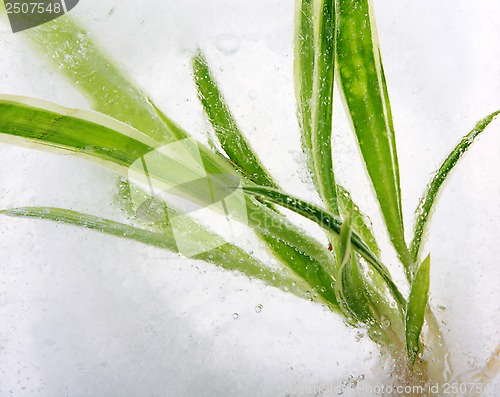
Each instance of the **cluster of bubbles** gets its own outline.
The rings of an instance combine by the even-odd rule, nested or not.
[[[349,387],[354,390],[358,385],[358,383],[365,379],[365,376],[366,375],[362,374],[356,377],[352,375],[350,375],[345,379],[341,382],[341,386],[337,388],[337,394],[339,395],[343,395],[346,389]]]

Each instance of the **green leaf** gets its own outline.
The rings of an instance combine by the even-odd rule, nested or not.
[[[44,101],[2,95],[0,99],[0,133],[2,141],[27,146],[43,147],[50,151],[68,151],[106,166],[126,176],[128,167],[140,157],[154,150],[158,145],[154,140],[127,125],[97,113],[64,108]]]
[[[298,107],[298,115],[301,128],[303,149],[307,156],[309,169],[316,187],[326,207],[335,214],[339,214],[337,191],[333,169],[331,138],[332,129],[333,93],[335,55],[335,7],[333,1],[325,0],[320,0],[317,6],[312,2],[305,0],[297,2],[297,13],[295,33],[296,37],[295,68],[295,85]]]
[[[404,233],[398,162],[392,118],[374,24],[368,0],[339,0],[338,4],[337,59],[339,82],[344,101],[352,122],[366,167],[376,193],[390,238],[408,272],[411,262],[404,238]]]
[[[302,133],[302,143],[307,156],[312,152],[312,102],[314,81],[315,65],[315,49],[314,12],[314,0],[296,0],[295,21],[295,43],[294,47],[295,53],[294,60],[295,90],[298,112],[298,118]]]
[[[159,143],[166,143],[190,137],[187,133],[168,117],[159,111],[151,102],[101,50],[94,43],[90,34],[68,17],[64,16],[48,23],[20,34],[33,43],[40,53],[81,90],[89,99],[93,108],[143,131]],[[267,240],[268,245],[278,258],[288,264],[297,260],[290,250],[289,246],[321,263],[327,258],[331,260],[326,247],[322,247],[315,239],[305,237],[302,231],[289,222],[284,223],[284,217],[276,212],[263,214],[264,206],[252,200],[247,203],[253,214],[260,214],[256,222],[251,221],[251,226],[264,234],[268,233],[269,225],[274,225],[274,231],[279,230],[278,241]],[[209,151],[205,146],[200,145],[199,149],[201,153],[203,164],[209,174],[233,174],[233,166],[226,158]],[[64,149],[71,150],[77,155],[88,154],[79,147],[73,150],[65,145]],[[117,170],[113,163],[101,164]],[[107,154],[112,154],[114,150],[111,145]],[[148,146],[157,147],[152,142],[148,142]],[[37,141],[36,147],[40,148],[41,141]],[[96,156],[86,157],[96,161]],[[27,123],[27,128],[34,128]]]
[[[130,165],[151,152],[158,145],[155,141],[126,125],[99,114],[62,108],[42,101],[35,101],[38,105],[45,104],[53,110],[34,107],[27,103],[20,103],[4,97],[0,102],[0,141],[39,148],[44,147],[52,151],[56,149],[82,156],[127,177]],[[321,264],[330,262],[332,258],[327,249],[289,222],[286,218],[250,197],[246,197],[246,211],[248,215],[248,224],[258,232],[263,235],[276,256],[297,274],[303,274],[308,267],[320,269],[317,278],[311,270],[312,289],[318,289],[332,300],[335,306],[334,294],[331,286],[333,279]],[[148,163],[148,173],[152,180],[171,183],[173,178],[179,177],[183,174],[194,172],[187,163],[176,172],[172,172],[168,156],[158,152],[155,161]],[[187,191],[193,200],[197,200],[199,192],[203,203],[203,193],[196,190]],[[211,169],[219,170],[216,164],[211,163]],[[205,238],[211,238],[208,233]]]
[[[320,209],[314,205],[271,188],[261,187],[244,187],[243,190],[264,200],[280,205],[293,211],[315,222],[325,229],[338,235],[341,233],[342,222],[339,218],[325,210]],[[376,271],[380,273],[396,298],[400,304],[405,304],[405,300],[391,278],[388,271],[385,267],[358,234],[353,231],[351,235],[351,242],[356,251],[367,261],[373,266]]]
[[[344,222],[341,227],[340,234],[340,250],[342,257],[336,276],[337,281],[335,289],[340,306],[343,310],[349,322],[355,325],[359,322],[369,325],[373,324],[375,320],[372,314],[358,260],[356,253],[351,248],[351,242],[353,230],[353,218],[352,213]]]
[[[471,131],[465,136],[461,140],[444,161],[436,173],[427,187],[427,189],[420,201],[419,205],[416,211],[416,222],[414,232],[414,236],[411,245],[410,251],[414,262],[418,261],[419,254],[423,235],[426,229],[433,207],[434,203],[442,185],[451,171],[475,140],[494,119],[500,112],[500,111],[495,111],[479,121]]]
[[[332,278],[333,269],[324,269],[326,265],[332,262],[332,258],[325,248],[318,244],[316,240],[312,239],[282,216],[273,210],[249,198],[247,202],[247,210],[249,225],[255,229],[277,258],[288,268],[308,282],[312,288],[328,302],[332,309],[336,309],[338,305],[331,284],[335,282]],[[175,131],[178,127],[157,108],[160,118]],[[208,170],[217,170],[216,164],[214,167],[207,167]],[[208,166],[208,161],[204,156],[204,165]],[[212,79],[213,87],[216,88],[216,82]],[[266,171],[262,167],[262,172],[267,175]],[[252,178],[246,173],[249,180]],[[222,103],[218,101],[217,107]]]
[[[333,311],[339,311],[338,304],[334,288],[335,284],[335,280],[329,272],[324,267],[325,263],[314,259],[301,251],[287,244],[270,234],[262,236],[267,244],[280,247],[275,251],[275,255],[282,260],[283,264],[295,274],[307,283],[310,287],[313,299],[317,301],[316,296],[319,296],[323,302]]]
[[[287,267],[295,267],[298,273],[303,274],[301,268],[306,268],[307,262],[316,261],[315,267],[332,261],[331,255],[316,240],[312,239],[285,218],[267,206],[261,204],[250,198],[247,201],[247,209],[249,225],[257,231],[273,252]],[[208,172],[217,173],[221,169],[222,165],[215,161],[212,162],[212,153],[206,153],[207,149],[203,146],[200,146],[200,151],[202,155],[204,165]],[[170,127],[172,131],[176,131],[180,128],[159,110],[155,107],[160,117]],[[298,261],[296,257],[303,257],[303,261]],[[247,184],[244,179],[242,184]],[[334,297],[330,293],[330,298]],[[289,245],[293,248],[291,251]],[[324,287],[328,290],[330,287]],[[231,172],[226,170],[224,172]]]
[[[425,259],[422,263],[417,271],[412,283],[411,290],[408,302],[406,314],[406,337],[407,353],[411,363],[414,363],[420,348],[419,343],[419,339],[424,322],[425,313],[429,296],[430,278],[430,255]]]
[[[338,195],[341,213],[345,215],[352,213],[353,215],[353,228],[360,236],[374,254],[378,257],[380,257],[380,250],[372,230],[370,220],[362,212],[352,199],[350,193],[345,188],[340,185],[337,185]]]
[[[223,149],[231,161],[242,170],[248,179],[259,185],[272,186],[276,186],[268,172],[264,167],[240,130],[234,118],[229,109],[208,65],[207,61],[200,50],[193,58],[193,72],[198,91],[198,96],[219,141]]]
[[[37,218],[91,229],[107,234],[136,241],[148,245],[169,250],[173,252],[178,252],[176,242],[171,229],[167,228],[161,233],[140,228],[130,225],[87,214],[65,209],[45,207],[25,207],[5,210],[0,211],[0,214],[12,217]],[[219,240],[221,246],[193,257],[214,264],[227,270],[240,272],[249,277],[264,281],[268,285],[288,291],[300,297],[311,296],[306,294],[307,286],[303,285],[299,279],[285,273],[277,274],[265,265],[238,247],[224,242],[220,237],[207,231],[211,234],[211,238]],[[200,226],[193,221],[183,225],[189,237],[189,232]],[[196,244],[201,244],[205,242],[197,240]]]
[[[399,352],[405,349],[405,317],[406,306],[399,304],[397,300],[390,292],[387,288],[383,278],[377,271],[369,271],[365,274],[361,270],[362,278],[368,301],[375,320],[368,330],[371,339],[394,350]]]

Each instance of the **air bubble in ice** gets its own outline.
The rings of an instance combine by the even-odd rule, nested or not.
[[[239,49],[240,43],[240,38],[234,35],[230,34],[221,34],[216,37],[216,46],[218,50],[227,55],[230,55],[234,53]]]

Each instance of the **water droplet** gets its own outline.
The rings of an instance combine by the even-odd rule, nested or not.
[[[381,328],[384,330],[388,329],[391,323],[390,322],[389,318],[383,315],[381,317]]]
[[[351,383],[351,388],[354,389],[357,387],[357,380],[352,380]]]
[[[339,389],[337,392],[338,395],[342,395],[344,392],[344,390],[343,389]]]
[[[264,306],[260,304],[256,306],[255,305],[255,310],[258,314],[259,313],[262,311],[263,307]]]
[[[238,319],[239,318],[239,314],[235,312],[235,314],[234,312],[232,316],[233,318],[234,319]]]
[[[359,330],[356,334],[355,340],[357,341],[355,342],[360,342],[360,340],[364,337],[364,333],[360,331]]]
[[[234,35],[230,34],[221,34],[216,37],[215,43],[218,50],[227,55],[230,55],[234,53],[239,49],[240,43],[240,38]]]

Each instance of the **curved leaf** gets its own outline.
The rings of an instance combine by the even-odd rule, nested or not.
[[[352,199],[350,193],[345,188],[340,185],[337,185],[338,194],[340,209],[342,214],[349,214],[352,212],[354,218],[353,221],[353,228],[360,236],[374,254],[378,257],[380,257],[380,250],[372,230],[370,220],[362,212]]]
[[[47,147],[52,150],[58,149],[85,157],[127,177],[129,166],[153,150],[154,141],[128,126],[98,114],[56,107],[60,112],[38,108],[25,104],[3,99],[0,103],[0,141],[33,146],[37,148]],[[308,269],[319,269],[315,272],[311,270],[310,279],[313,284],[311,288],[320,290],[335,306],[335,299],[331,285],[334,280],[322,266],[331,262],[331,256],[326,248],[289,222],[286,218],[249,197],[246,197],[246,210],[248,214],[248,224],[262,235],[278,258],[297,274],[304,275]],[[169,172],[168,157],[159,152],[155,162],[149,163],[149,176],[153,179],[161,182],[181,176],[176,173]],[[82,118],[73,117],[68,114],[88,115],[106,124],[112,124],[121,131]],[[189,164],[185,164],[180,173],[191,172]],[[211,169],[218,169],[214,163]]]
[[[222,94],[211,72],[206,59],[200,50],[193,58],[193,71],[194,77],[198,90],[198,96],[219,141],[223,149],[229,158],[244,172],[248,179],[259,185],[272,186],[276,186],[274,182],[264,167],[240,130],[224,99]]]
[[[165,228],[162,233],[151,231],[114,221],[87,214],[65,209],[46,207],[26,207],[0,210],[0,214],[12,217],[17,217],[43,219],[95,230],[107,234],[136,241],[148,245],[169,250],[173,252],[178,252],[174,236],[170,228]],[[271,286],[288,291],[300,297],[305,297],[307,287],[302,285],[300,280],[286,274],[277,274],[262,263],[254,258],[238,247],[224,242],[220,240],[220,246],[192,257],[214,264],[227,270],[238,271],[251,278],[259,279]],[[201,227],[194,222],[183,225],[187,231]],[[216,235],[208,232],[213,239],[221,239]],[[196,240],[196,244],[203,244],[203,241]]]
[[[155,107],[151,102],[103,52],[95,44],[90,34],[76,23],[67,15],[40,26],[19,34],[33,43],[40,53],[71,81],[80,90],[88,97],[93,108],[145,132],[157,142],[162,144],[191,137],[186,132]],[[321,246],[315,239],[305,237],[303,232],[290,223],[283,224],[283,216],[275,212],[264,216],[266,222],[254,223],[253,227],[263,232],[267,231],[268,225],[276,225],[281,234],[278,240],[272,241],[266,238],[269,247],[280,260],[288,264],[293,263],[296,259],[294,254],[289,250],[289,246],[295,247],[295,251],[310,255],[321,263],[326,258],[331,258],[326,248]],[[234,173],[233,167],[226,158],[209,151],[204,145],[199,146],[204,166],[209,174]],[[257,213],[264,207],[253,200],[247,204]],[[293,239],[300,236],[299,248]],[[321,251],[319,259],[314,255]],[[113,164],[107,163],[108,168],[112,168]],[[41,141],[36,146],[40,148]],[[5,135],[2,140],[6,140]]]
[[[412,257],[415,262],[418,260],[422,239],[424,233],[436,198],[442,185],[451,171],[475,140],[494,119],[500,112],[500,111],[495,111],[479,121],[476,125],[459,143],[452,151],[444,161],[434,176],[422,198],[416,211],[416,222],[414,232],[414,236],[412,241],[410,250]]]
[[[355,325],[359,322],[370,325],[375,322],[367,296],[364,283],[356,254],[351,248],[351,243],[353,228],[353,216],[351,215],[343,222],[340,232],[340,252],[342,256],[340,264],[336,276],[337,281],[335,289],[340,306],[343,310],[348,320]]]

